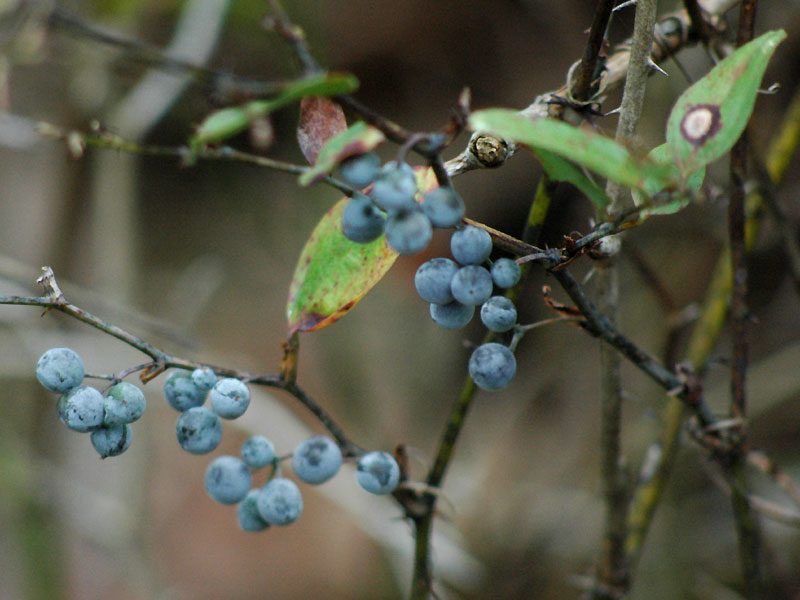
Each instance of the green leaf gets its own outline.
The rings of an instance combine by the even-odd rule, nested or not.
[[[328,173],[345,158],[370,151],[384,140],[384,134],[377,129],[362,122],[357,122],[345,131],[336,135],[327,141],[319,153],[312,168],[302,174],[299,178],[300,185],[306,186]]]
[[[349,198],[343,198],[324,215],[307,241],[299,258],[290,288],[287,304],[287,317],[290,337],[298,332],[317,330],[334,323],[347,313],[389,270],[399,255],[388,246],[383,235],[371,243],[358,245],[344,237],[341,230],[341,215]],[[417,167],[416,172],[419,195],[438,186],[431,168]]]
[[[768,62],[778,44],[787,36],[783,29],[766,33],[738,49],[712,69],[708,74],[687,89],[678,99],[667,121],[666,137],[672,157],[683,175],[692,173],[728,152],[743,132],[752,112],[760,84]]]
[[[591,179],[582,171],[570,162],[551,152],[539,149],[534,152],[545,171],[553,181],[565,181],[571,183],[586,195],[599,211],[605,211],[609,202],[604,192],[597,183]]]
[[[243,131],[254,121],[282,107],[300,100],[307,96],[328,96],[351,93],[358,87],[358,81],[353,75],[346,73],[328,73],[297,80],[276,96],[268,100],[252,101],[240,106],[221,109],[206,117],[190,140],[190,147],[195,148],[208,144],[218,143]]]
[[[469,118],[469,126],[474,130],[487,132],[520,144],[536,152],[543,150],[548,151],[575,162],[605,177],[630,188],[644,189],[650,179],[667,182],[665,168],[646,159],[639,159],[631,154],[625,147],[608,138],[593,132],[588,132],[563,122],[547,118],[533,120],[512,109],[487,109],[472,113]]]
[[[705,167],[701,167],[687,178],[684,184],[680,186],[669,186],[661,182],[653,180],[649,181],[642,193],[633,189],[633,197],[636,205],[645,207],[639,212],[639,223],[651,216],[671,214],[678,212],[690,204],[691,198],[687,192],[691,190],[696,191],[700,189],[704,180],[706,171]],[[665,143],[653,149],[648,155],[651,160],[664,166],[673,180],[678,181],[682,179],[679,168],[673,159],[669,145]],[[666,196],[666,201],[659,200],[659,195]],[[672,187],[667,193],[661,194],[666,188]]]

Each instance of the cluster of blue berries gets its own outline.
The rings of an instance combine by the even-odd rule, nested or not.
[[[344,160],[339,167],[341,178],[358,189],[362,189],[373,184],[368,194],[356,193],[346,205],[341,221],[343,234],[352,241],[359,243],[369,243],[385,233],[388,245],[402,255],[413,255],[423,250],[431,240],[433,228],[451,228],[457,226],[463,218],[465,207],[463,199],[452,188],[442,187],[434,189],[424,194],[420,204],[416,200],[418,189],[413,168],[406,163],[389,162],[381,167],[379,157],[373,151]]]
[[[245,441],[238,456],[224,455],[215,458],[206,469],[205,488],[211,498],[225,505],[238,504],[237,515],[240,528],[245,531],[261,531],[272,525],[289,525],[299,517],[303,507],[302,495],[296,483],[280,474],[281,458],[277,456],[273,442],[256,434]],[[218,447],[222,437],[222,419],[236,419],[244,414],[250,403],[250,394],[246,384],[237,378],[218,378],[210,367],[202,367],[190,372],[181,370],[171,372],[165,381],[164,390],[168,403],[181,413],[176,424],[176,437],[181,448],[193,454],[206,454]],[[322,484],[337,474],[343,462],[341,450],[334,440],[325,436],[314,436],[301,443],[290,456],[297,479],[307,484]],[[399,484],[400,470],[393,456],[380,452],[364,454],[358,462],[357,479],[363,488],[375,494],[388,494]],[[267,484],[259,488],[253,488],[253,473],[268,466],[273,468]],[[206,397],[210,397],[210,408],[204,406]]]
[[[218,378],[210,367],[200,367],[193,371],[177,370],[169,374],[164,385],[164,393],[170,406],[181,413],[176,424],[176,434],[178,442],[182,449],[193,454],[205,454],[214,450],[222,440],[222,419],[235,419],[244,414],[250,403],[250,393],[246,384],[235,378]],[[204,406],[207,397],[210,397],[211,408]]]
[[[294,481],[280,475],[280,458],[276,455],[273,443],[262,436],[252,436],[244,442],[239,457],[227,455],[220,456],[210,463],[205,473],[205,488],[212,499],[227,505],[238,504],[237,515],[240,528],[245,531],[263,531],[271,525],[289,525],[298,519],[303,509],[303,500],[300,490]],[[343,459],[339,446],[330,437],[319,435],[307,439],[300,443],[291,455],[294,473],[300,481],[309,484],[320,484],[329,480],[339,472]],[[368,492],[381,495],[390,493],[399,485],[400,471],[397,461],[388,453],[375,451],[364,454],[358,460],[356,475],[358,483]],[[273,467],[272,475],[262,488],[252,488],[252,473],[269,465]]]
[[[464,200],[450,187],[439,187],[424,194],[421,203],[416,202],[417,187],[413,169],[406,163],[389,162],[381,167],[379,158],[373,151],[344,160],[339,167],[341,177],[359,190],[373,184],[368,194],[356,193],[347,204],[342,216],[342,231],[347,238],[358,243],[372,242],[385,232],[388,245],[403,255],[417,254],[429,244],[433,228],[457,228],[450,240],[451,251],[455,261],[448,258],[435,258],[421,265],[415,275],[415,286],[420,296],[429,303],[431,318],[444,329],[458,329],[470,322],[477,306],[481,306],[480,317],[485,326],[493,332],[501,333],[511,330],[517,323],[517,312],[513,303],[502,295],[493,296],[494,287],[506,289],[516,284],[522,275],[519,265],[509,258],[501,258],[492,263],[490,270],[481,265],[488,262],[493,246],[490,234],[485,230],[469,225],[461,226],[465,210]],[[478,386],[487,390],[498,390],[507,386],[515,374],[516,362],[512,351],[501,343],[487,343],[476,349],[469,360],[469,373]]]
[[[91,442],[102,458],[119,455],[130,447],[132,436],[131,424],[140,418],[146,407],[145,395],[137,386],[123,381],[111,386],[105,396],[93,387],[81,385],[86,375],[82,359],[70,348],[51,348],[38,360],[35,375],[45,388],[61,395],[58,402],[58,416],[72,430],[91,434]],[[261,531],[272,525],[288,525],[299,517],[304,503],[298,487],[291,479],[280,476],[280,461],[272,442],[263,436],[253,435],[245,441],[238,456],[223,455],[214,459],[206,469],[205,488],[214,500],[227,505],[238,504],[237,514],[240,527],[246,531]],[[222,419],[234,419],[244,414],[250,403],[250,394],[246,384],[237,378],[219,378],[210,367],[201,367],[192,371],[178,370],[171,372],[165,381],[164,390],[169,405],[181,413],[176,424],[176,437],[181,448],[193,454],[206,454],[217,448],[222,438]],[[343,462],[341,450],[333,439],[320,435],[304,440],[290,456],[297,479],[307,484],[322,484],[337,474]],[[382,495],[391,493],[399,485],[401,474],[397,461],[389,453],[374,451],[363,454],[357,460],[356,479],[360,486],[370,493]],[[261,488],[252,488],[253,473],[268,466],[273,467],[269,481]],[[211,408],[203,406],[209,397]]]
[[[481,265],[487,262],[492,250],[492,239],[487,231],[467,224],[456,230],[451,237],[450,246],[455,261],[445,257],[435,258],[422,264],[415,273],[415,286],[421,298],[430,303],[430,313],[433,320],[441,327],[447,329],[460,329],[472,320],[476,306],[481,306],[480,317],[484,325],[493,332],[502,333],[510,330],[517,324],[517,311],[512,301],[501,295],[492,295],[495,287],[502,289],[510,288],[519,281],[522,271],[516,262],[508,258],[500,258],[493,262],[490,270]],[[480,388],[487,390],[498,390],[507,386],[515,374],[516,362],[512,351],[505,345],[493,342],[481,345],[471,355],[468,368],[471,377]]]
[[[129,448],[132,440],[131,424],[141,417],[146,407],[146,400],[142,391],[135,385],[125,382],[118,383],[109,388],[105,396],[93,387],[81,385],[85,377],[85,370],[81,357],[69,348],[50,348],[40,358],[36,367],[36,375],[41,384],[50,391],[61,394],[57,406],[59,418],[71,430],[82,433],[90,433],[91,443],[101,458],[120,455]]]

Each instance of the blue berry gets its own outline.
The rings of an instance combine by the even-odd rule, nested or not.
[[[415,273],[415,287],[421,298],[427,302],[437,304],[446,304],[454,301],[450,288],[452,278],[459,267],[455,262],[447,258],[435,258],[422,264]]]
[[[80,386],[71,389],[59,398],[57,409],[59,417],[63,423],[72,430],[83,433],[99,428],[103,425],[104,411],[104,399],[102,395],[97,389],[86,386]]]
[[[140,388],[128,382],[120,382],[110,388],[104,402],[104,426],[129,424],[139,419],[142,415],[146,407],[146,399],[144,394]]]
[[[234,419],[244,414],[250,403],[250,392],[246,385],[240,380],[233,378],[225,378],[220,380],[215,384],[210,393],[211,404],[214,411],[218,415],[223,418],[230,419]]]
[[[427,215],[434,227],[441,228],[447,228],[456,227],[461,221],[464,215],[465,209],[465,205],[463,200],[460,195],[451,188],[447,187],[439,187],[424,194],[422,205],[423,212]]]
[[[257,498],[260,490],[253,489],[249,491],[245,497],[239,504],[237,508],[237,515],[239,526],[243,531],[254,532],[263,531],[269,527],[269,523],[264,520],[258,512],[257,503]]]
[[[430,304],[430,317],[442,328],[450,330],[462,328],[469,323],[473,316],[475,311],[475,307],[471,305],[466,305],[456,301],[446,304]]]
[[[85,376],[84,366],[79,355],[69,348],[51,348],[44,353],[37,362],[36,371],[36,377],[43,386],[49,390],[58,393],[64,393],[80,385]]]
[[[234,456],[224,455],[216,458],[208,466],[205,475],[205,488],[210,497],[220,503],[228,505],[241,502],[246,496],[251,487],[252,479],[250,471],[242,460]]]
[[[350,157],[342,161],[339,166],[339,172],[342,179],[349,184],[357,188],[363,188],[373,182],[378,175],[381,163],[380,157],[374,152],[369,152],[359,155]]]
[[[400,471],[397,461],[389,454],[385,452],[375,451],[363,455],[359,458],[356,473],[357,481],[362,488],[371,493],[381,495],[391,493],[397,487],[400,477]]]
[[[106,426],[91,432],[91,443],[102,459],[119,455],[126,451],[131,446],[132,436],[132,428],[127,424],[120,424],[118,425]]]
[[[164,392],[168,402],[171,407],[179,412],[183,412],[191,408],[200,406],[205,402],[207,391],[198,386],[193,379],[190,372],[181,370],[177,370],[170,373],[167,378],[164,385]]]
[[[379,207],[386,211],[395,211],[408,210],[416,206],[415,197],[417,190],[416,178],[412,167],[405,162],[398,165],[394,160],[385,164],[378,175],[370,192],[370,196]]]
[[[468,366],[469,374],[478,387],[490,391],[502,389],[508,385],[516,372],[516,363],[513,353],[504,345],[494,342],[483,344],[474,350],[469,360]]]
[[[499,288],[506,289],[512,287],[518,283],[521,277],[521,268],[514,260],[507,258],[500,258],[494,262],[491,268],[491,274],[494,282]]]
[[[247,465],[254,469],[262,468],[273,462],[275,458],[275,451],[273,443],[263,436],[254,435],[247,439],[242,446],[241,451],[242,458]]]
[[[258,493],[256,500],[258,512],[265,521],[273,525],[287,525],[297,520],[303,509],[303,501],[297,485],[291,480],[284,478],[275,478],[267,483]]]
[[[355,194],[347,204],[342,214],[341,223],[343,235],[351,241],[358,243],[367,243],[377,239],[384,231],[386,218],[370,199],[362,194]]]
[[[412,209],[391,213],[387,219],[385,230],[387,243],[396,251],[402,255],[413,255],[423,250],[431,240],[432,234],[431,222],[426,215],[416,208]]]
[[[191,377],[193,382],[202,390],[210,390],[217,381],[217,377],[213,370],[209,367],[200,367],[191,372]]]
[[[454,298],[463,304],[478,306],[483,303],[491,297],[493,289],[493,283],[490,273],[483,267],[475,265],[468,265],[458,270],[454,275],[451,282],[451,291]]]
[[[512,301],[503,296],[493,296],[482,305],[480,313],[481,320],[488,329],[494,332],[501,333],[509,330],[516,324],[517,318],[517,311]]]
[[[220,443],[222,436],[222,424],[218,416],[211,410],[205,407],[193,407],[181,414],[176,423],[176,434],[179,445],[186,451],[195,454],[203,454],[213,451]]]
[[[342,456],[340,448],[333,440],[326,436],[319,435],[307,439],[298,445],[293,454],[293,469],[298,478],[305,483],[314,484],[322,483],[333,477],[340,469],[342,462]]]
[[[492,248],[492,240],[490,235],[486,230],[468,225],[452,233],[450,244],[452,253],[456,260],[463,265],[477,265],[483,263],[490,255]]]

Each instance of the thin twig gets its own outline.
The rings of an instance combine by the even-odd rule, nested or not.
[[[710,409],[701,398],[694,398],[689,394],[685,382],[680,376],[666,368],[636,345],[619,331],[595,306],[578,282],[572,277],[567,268],[550,270],[587,320],[583,325],[588,332],[612,345],[624,356],[668,392],[686,404],[695,414],[701,427],[713,425],[716,420]]]
[[[35,127],[40,135],[65,142],[73,155],[80,156],[86,146],[116,150],[136,155],[173,157],[185,162],[190,156],[197,159],[236,162],[254,165],[300,176],[312,167],[277,160],[241,151],[228,146],[215,147],[203,146],[191,150],[186,146],[165,146],[140,144],[104,129],[95,122],[91,132],[82,132],[66,129],[46,122],[38,122]],[[327,175],[319,179],[323,182],[351,197],[357,191],[351,186],[331,176]]]
[[[273,13],[273,17],[267,20],[265,24],[268,28],[272,28],[275,32],[282,36],[292,47],[296,56],[301,64],[305,74],[310,75],[322,72],[321,68],[314,58],[308,47],[303,30],[291,21],[279,0],[267,0]]]
[[[622,465],[621,421],[622,409],[621,357],[614,347],[604,345],[600,349],[601,369],[601,468],[605,506],[604,540],[602,557],[598,574],[603,587],[623,594],[628,590],[630,580],[624,547],[627,533],[628,483]],[[637,0],[633,35],[630,45],[630,56],[615,139],[624,145],[634,136],[640,119],[650,67],[649,62],[653,47],[656,6],[656,0]],[[617,321],[619,310],[619,268],[614,259],[598,261],[597,274],[598,297],[601,309],[614,325]],[[605,189],[610,202],[607,212],[613,216],[632,206],[629,189],[609,180]],[[609,595],[596,591],[592,595],[599,599],[608,599]]]
[[[589,33],[583,56],[577,70],[575,81],[571,89],[571,96],[578,101],[588,101],[597,90],[599,81],[598,60],[602,49],[615,0],[599,0],[596,5],[592,24]]]
[[[748,176],[747,153],[747,129],[731,149],[730,174],[730,194],[728,212],[728,225],[733,287],[730,308],[730,317],[733,347],[732,352],[730,417],[745,420],[747,413],[746,390],[746,379],[748,364],[747,326],[749,319],[746,300],[747,288],[746,243],[745,230],[745,201]],[[742,450],[746,443],[746,432],[743,427],[732,430],[731,442],[738,451],[733,454],[729,465],[724,465],[731,483],[731,498],[738,541],[743,581],[749,600],[757,600],[765,596],[765,587],[761,566],[759,529],[757,519],[750,507],[745,459]],[[736,42],[737,48],[753,40],[757,0],[743,0],[740,6],[739,25]]]
[[[691,35],[698,37],[705,45],[709,42],[713,31],[707,22],[702,9],[697,0],[682,0],[690,19],[691,23]]]

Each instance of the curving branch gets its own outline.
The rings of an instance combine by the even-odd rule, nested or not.
[[[0,295],[0,305],[21,305],[43,307],[45,311],[56,310],[107,334],[138,350],[152,359],[151,361],[125,370],[112,376],[100,376],[116,381],[140,371],[142,381],[146,382],[169,368],[192,369],[200,367],[210,367],[217,375],[236,378],[248,383],[281,389],[289,393],[308,409],[327,430],[340,446],[345,456],[357,456],[363,453],[363,449],[348,438],[343,430],[327,412],[309,395],[293,381],[287,381],[278,374],[256,374],[221,366],[211,365],[171,355],[133,334],[113,324],[109,323],[68,301],[62,292],[51,267],[43,267],[44,274],[36,281],[43,287],[44,296]]]

